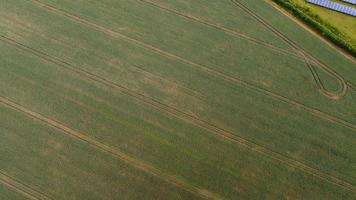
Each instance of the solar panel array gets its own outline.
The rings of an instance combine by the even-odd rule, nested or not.
[[[307,0],[307,2],[317,5],[333,10],[343,13],[353,16],[356,16],[356,9],[352,7],[348,6],[338,3],[333,2],[328,0]]]
[[[345,2],[356,5],[356,0],[343,0],[341,1]]]

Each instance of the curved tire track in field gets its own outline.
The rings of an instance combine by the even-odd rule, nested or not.
[[[314,67],[311,64],[306,56],[298,51],[297,50],[295,54],[288,51],[279,47],[277,47],[269,43],[260,40],[241,32],[237,32],[232,30],[203,20],[197,17],[184,14],[174,10],[167,8],[163,6],[158,3],[147,0],[138,0],[142,2],[174,14],[188,19],[199,23],[205,25],[209,26],[222,31],[231,35],[239,37],[247,40],[264,46],[270,49],[284,54],[296,56],[297,57],[303,59],[313,76],[313,78],[318,87],[320,92],[324,95],[332,99],[336,100],[346,95],[347,91],[347,87],[341,82],[341,91],[337,94],[333,92],[328,91],[325,86]],[[296,50],[293,46],[292,49]],[[327,72],[329,75],[331,73]]]
[[[205,25],[221,31],[228,34],[241,39],[245,39],[246,40],[263,46],[271,50],[276,51],[283,54],[291,55],[296,57],[300,57],[299,55],[289,51],[280,47],[278,47],[272,44],[253,37],[248,35],[248,34],[242,32],[238,32],[222,26],[209,22],[206,21],[197,17],[179,12],[163,6],[158,3],[154,2],[150,0],[137,0],[149,5],[150,5],[159,9],[167,12],[187,19],[191,21]]]
[[[338,100],[339,99],[347,94],[348,89],[347,85],[345,86],[343,85],[347,83],[348,82],[342,82],[343,84],[341,84],[341,89],[338,94],[334,92],[331,92],[327,90],[317,71],[313,65],[312,65],[308,59],[304,54],[300,53],[301,56],[303,56],[304,63],[305,63],[309,70],[310,70],[314,80],[320,92],[325,96],[329,98],[334,100]]]
[[[274,27],[261,17],[238,0],[229,0],[234,5],[245,11],[248,14],[264,26],[274,34],[287,43],[291,47],[293,48],[298,55],[302,56],[309,68],[314,71],[313,74],[314,79],[322,94],[323,94],[331,99],[337,100],[346,95],[348,88],[348,81],[344,79],[342,75],[341,75],[336,71],[330,67],[323,63],[297,44],[291,39]],[[313,70],[312,64],[316,65],[325,72],[332,76],[340,82],[341,86],[340,91],[336,92],[331,92],[326,89],[319,76],[316,70]]]
[[[356,188],[353,184],[343,180],[331,174],[325,173],[318,169],[309,166],[301,162],[288,157],[278,152],[266,148],[254,142],[248,140],[208,122],[204,121],[193,115],[186,113],[168,105],[162,103],[157,100],[137,92],[131,90],[117,83],[111,81],[104,78],[81,69],[69,63],[56,58],[34,49],[32,49],[12,40],[7,39],[7,43],[33,54],[41,58],[73,72],[86,77],[93,82],[98,82],[112,88],[117,89],[126,95],[134,98],[161,111],[169,114],[181,120],[206,130],[213,134],[221,137],[229,141],[234,142],[251,150],[259,153],[269,158],[277,161],[291,167],[301,170],[301,171],[319,178],[323,180],[351,191],[356,192]],[[23,111],[32,112],[24,108]],[[51,120],[46,118],[43,120]],[[197,190],[201,192],[205,190]],[[0,36],[0,37],[4,38],[4,36]],[[63,129],[59,127],[59,129]]]
[[[32,200],[54,200],[47,195],[41,192],[37,191],[33,189],[29,186],[22,183],[6,174],[3,170],[0,170],[0,184],[1,184],[10,189]],[[0,101],[1,103],[1,98]]]
[[[121,160],[127,164],[132,166],[139,170],[158,178],[183,190],[192,193],[192,194],[204,199],[221,199],[216,194],[211,193],[204,189],[189,185],[185,181],[178,178],[169,174],[164,173],[152,166],[134,158],[126,154],[103,143],[97,141],[89,137],[84,134],[79,132],[72,129],[60,122],[49,118],[41,114],[31,110],[5,97],[0,96],[0,103],[9,107],[19,112],[25,113],[25,114],[42,122],[54,128],[59,130],[65,134],[73,138],[88,144],[91,146],[104,152],[112,155]]]
[[[123,34],[119,32],[106,28],[63,10],[57,8],[43,3],[38,0],[27,0],[33,2],[43,8],[50,11],[66,17],[72,20],[85,25],[94,29],[95,30],[103,32],[113,37],[118,37],[130,42],[148,49],[164,56],[182,62],[198,69],[216,77],[219,77],[231,82],[239,84],[251,89],[264,93],[264,94],[278,99],[288,103],[296,106],[305,108],[305,110],[310,111],[315,115],[320,116],[324,118],[326,117],[329,121],[338,122],[350,128],[355,128],[356,130],[356,125],[349,122],[345,120],[322,112],[322,111],[312,108],[288,98],[257,86],[241,79],[237,77],[234,77],[212,69],[208,67],[198,64],[174,54],[158,48],[144,42],[134,39]],[[317,74],[310,62],[307,62],[310,70],[314,72],[315,76],[314,79],[319,83],[320,78],[318,78]],[[335,96],[326,91],[325,95],[330,96],[330,98],[337,99],[341,97],[337,95]],[[305,60],[310,60],[303,52],[301,55]],[[348,86],[342,88],[344,89],[341,94],[346,94]],[[320,85],[320,89],[324,87],[323,85]],[[325,90],[319,89],[323,92]],[[233,2],[233,0],[229,0]]]
[[[198,69],[215,77],[221,78],[232,83],[241,85],[246,88],[257,91],[264,94],[264,95],[272,97],[295,106],[303,109],[309,112],[315,116],[317,116],[332,122],[341,124],[346,127],[356,130],[356,125],[343,119],[336,117],[314,108],[308,106],[294,100],[286,97],[282,95],[277,94],[236,77],[231,76],[215,70],[203,65],[195,63],[189,60],[153,46],[144,42],[134,39],[123,34],[104,27],[89,21],[85,19],[75,15],[68,12],[43,3],[38,0],[28,0],[51,12],[53,12],[66,17],[72,20],[85,25],[94,29],[95,30],[103,32],[113,37],[118,37],[142,47],[174,60],[187,64]],[[306,60],[307,58],[303,53],[302,55]],[[309,68],[313,71],[313,67]],[[344,88],[347,89],[347,87]]]

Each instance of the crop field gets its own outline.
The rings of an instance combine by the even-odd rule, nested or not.
[[[142,199],[147,200],[210,199],[356,199],[356,64],[276,9],[269,0],[24,0],[0,0],[0,200],[101,200]]]

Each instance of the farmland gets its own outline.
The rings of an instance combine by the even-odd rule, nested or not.
[[[232,0],[100,0],[0,0],[0,199],[68,200],[129,199],[356,199],[356,64],[275,9],[268,1]]]

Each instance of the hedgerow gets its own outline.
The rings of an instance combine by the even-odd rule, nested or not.
[[[301,6],[289,0],[272,0],[286,9],[294,15],[309,25],[315,30],[334,43],[343,49],[348,52],[354,57],[356,57],[356,41],[354,41],[350,38],[344,34],[335,27],[321,18],[319,15],[311,11],[309,8]]]

